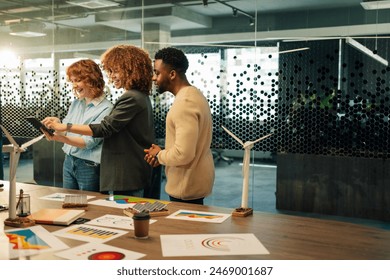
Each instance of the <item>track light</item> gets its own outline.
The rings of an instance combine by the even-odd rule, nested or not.
[[[254,25],[254,20],[256,18],[252,15],[246,12],[245,11],[238,8],[222,1],[218,0],[213,0],[216,2],[226,6],[232,8],[233,17],[237,17],[239,13],[240,14],[243,15],[249,18],[249,23],[251,26]]]

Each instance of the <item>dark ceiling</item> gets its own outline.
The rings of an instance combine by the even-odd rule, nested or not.
[[[14,0],[10,1],[0,1],[0,28],[1,38],[0,47],[10,46],[32,52],[55,48],[64,51],[90,51],[104,49],[116,42],[131,42],[139,45],[145,30],[167,30],[170,36],[164,40],[173,44],[215,44],[241,42],[252,42],[260,40],[275,40],[290,39],[305,40],[319,37],[374,36],[386,34],[390,28],[390,10],[364,10],[360,4],[361,0],[217,0],[177,0],[172,1],[150,0],[59,0]],[[9,35],[9,33],[25,29],[46,34],[42,37],[30,38]],[[250,21],[256,23],[250,26]]]

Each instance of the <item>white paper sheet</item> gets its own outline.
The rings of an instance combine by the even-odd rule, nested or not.
[[[69,194],[63,193],[55,193],[40,197],[40,199],[46,200],[59,201],[63,202],[66,195],[70,195]],[[94,198],[96,197],[94,196],[87,196],[87,200]]]
[[[57,236],[84,241],[88,242],[103,243],[128,233],[127,231],[112,229],[101,227],[92,226],[84,224],[80,225],[76,225],[70,226],[60,230],[53,232],[53,234]]]
[[[172,219],[203,222],[214,223],[221,223],[231,216],[230,214],[217,213],[211,212],[207,212],[188,210],[179,210],[166,217]]]
[[[9,247],[10,251],[10,258],[13,259],[25,257],[42,253],[52,251],[67,249],[68,247],[67,245],[40,225],[39,225],[26,228],[11,229],[5,231],[6,235],[9,237],[10,241]]]
[[[160,235],[161,240],[162,252],[164,257],[193,256],[233,255],[252,255],[269,254],[269,252],[261,243],[254,234],[249,233],[245,234],[200,234],[190,235],[192,234],[184,235]]]
[[[171,202],[166,201],[153,199],[137,197],[118,195],[114,195],[113,200],[105,199],[100,199],[89,202],[89,204],[94,204],[94,205],[110,207],[124,209],[131,207],[138,203],[143,203],[147,202],[152,203],[158,201],[165,204],[169,204]]]
[[[104,244],[92,243],[88,243],[72,248],[68,250],[62,251],[55,254],[57,256],[65,259],[76,260],[134,260],[139,259],[145,256],[145,254],[123,249],[116,247]]]
[[[134,230],[134,227],[133,220],[131,217],[108,214],[92,220],[84,224],[99,226],[111,227],[115,228],[119,228],[127,230]],[[152,219],[151,219],[149,224],[151,224],[157,221]]]

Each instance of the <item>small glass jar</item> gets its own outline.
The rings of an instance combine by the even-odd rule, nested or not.
[[[26,217],[30,215],[31,214],[30,205],[30,195],[22,192],[20,194],[16,196],[17,207],[16,205],[17,216],[22,217]]]

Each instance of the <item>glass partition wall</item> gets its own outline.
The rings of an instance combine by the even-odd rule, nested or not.
[[[152,58],[156,50],[166,46],[181,48],[188,56],[191,65],[187,74],[191,83],[200,88],[209,101],[213,116],[214,131],[212,149],[241,160],[244,152],[240,144],[224,132],[221,126],[225,126],[243,141],[253,140],[273,132],[271,137],[256,144],[252,150],[253,158],[274,160],[278,153],[291,153],[382,158],[388,158],[389,87],[388,48],[389,12],[385,10],[364,10],[358,1],[325,1],[321,4],[307,4],[302,0],[288,6],[284,0],[196,1],[187,0],[169,1],[137,1],[111,0],[82,1],[26,0],[22,1],[4,1],[0,3],[0,76],[1,114],[2,124],[20,144],[40,135],[23,118],[29,114],[41,119],[47,116],[64,117],[74,96],[64,74],[66,67],[80,58],[90,58],[99,63],[99,57],[108,48],[117,44],[133,44],[148,50]],[[21,157],[33,159],[33,182],[50,186],[62,186],[62,144],[41,140],[28,149]],[[165,118],[174,97],[168,93],[158,95],[153,91],[152,100],[155,112],[156,136],[163,140],[165,135]],[[107,83],[106,92],[113,103],[121,92]],[[251,182],[252,196],[262,184],[254,178]]]

